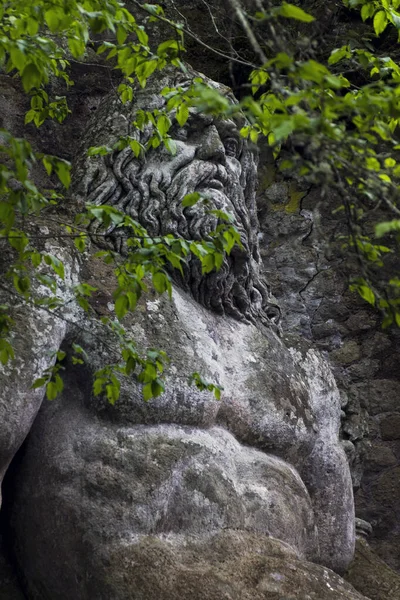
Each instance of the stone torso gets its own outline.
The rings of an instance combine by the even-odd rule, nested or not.
[[[62,400],[44,406],[32,433],[18,485],[15,520],[20,559],[31,580],[39,576],[54,597],[69,599],[72,588],[77,598],[90,598],[109,583],[107,566],[119,552],[125,558],[147,539],[155,537],[173,548],[181,548],[187,539],[206,540],[227,529],[271,536],[289,545],[298,556],[340,569],[351,556],[353,542],[351,485],[344,456],[337,439],[339,413],[337,391],[324,363],[310,350],[302,359],[305,369],[300,368],[275,334],[211,314],[183,292],[175,290],[172,303],[163,299],[148,303],[148,312],[132,318],[132,331],[139,342],[168,348],[173,363],[164,395],[145,404],[138,388],[131,382],[123,382],[120,402],[114,408],[92,397],[90,372],[100,358],[95,344],[90,348],[89,339],[80,340],[89,351],[89,370],[85,372],[70,367]],[[195,367],[225,388],[220,402],[188,385],[186,380]],[[33,545],[58,548],[45,559],[54,562],[51,569],[43,567],[41,554],[32,552]],[[317,394],[323,377],[325,388]],[[343,503],[337,507],[339,493]]]

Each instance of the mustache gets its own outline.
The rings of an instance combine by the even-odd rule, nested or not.
[[[200,186],[206,187],[215,183],[219,183],[223,189],[228,185],[229,179],[229,175],[227,169],[221,164],[211,164],[212,169],[208,170],[211,171],[204,175],[204,179],[200,182]]]
[[[179,168],[169,181],[165,179],[160,186],[160,190],[166,194],[168,203],[170,205],[177,202],[181,202],[185,196],[198,188],[204,187],[214,181],[219,183],[224,187],[229,183],[229,175],[227,169],[221,164],[217,164],[197,159],[193,159],[187,164]]]
[[[191,162],[181,167],[170,180],[168,188],[164,192],[169,213],[179,222],[188,224],[187,233],[192,239],[204,238],[220,224],[224,223],[224,221],[209,213],[210,210],[219,209],[234,216],[233,224],[238,231],[245,251],[249,251],[249,232],[251,228],[249,218],[245,210],[240,206],[244,204],[243,191],[238,178],[233,176],[224,165],[209,162],[193,158]],[[182,201],[186,195],[195,192],[200,192],[209,197],[209,204],[198,202],[191,207],[182,208]],[[164,186],[159,185],[160,192]],[[235,248],[235,253],[240,249]]]

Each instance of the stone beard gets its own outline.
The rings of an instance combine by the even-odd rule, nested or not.
[[[177,283],[190,292],[196,301],[220,314],[227,314],[237,319],[270,324],[279,321],[279,308],[270,302],[267,286],[260,278],[255,195],[257,176],[257,158],[239,132],[238,124],[231,120],[224,121],[196,113],[191,115],[185,127],[173,129],[171,135],[176,144],[177,152],[175,156],[160,148],[148,152],[144,160],[137,159],[129,147],[106,157],[96,159],[96,167],[87,168],[77,193],[91,204],[109,204],[123,211],[144,226],[151,236],[172,234],[188,240],[204,240],[218,225],[218,218],[207,213],[206,207],[200,202],[192,207],[182,208],[182,201],[187,193],[201,192],[209,199],[211,209],[220,209],[234,216],[234,223],[241,236],[242,248],[235,246],[230,256],[226,256],[220,271],[202,275],[200,262],[192,256],[184,267],[183,278],[175,269],[172,274]],[[118,251],[125,252],[127,234],[111,226],[107,233]],[[139,141],[145,145],[152,132],[151,128],[136,134]],[[96,225],[91,225],[92,234],[96,234]]]

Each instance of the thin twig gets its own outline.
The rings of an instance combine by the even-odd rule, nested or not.
[[[196,35],[185,27],[181,27],[181,29],[185,34],[193,39],[208,50],[217,55],[229,61],[233,61],[237,63],[253,69],[260,69],[259,65],[228,55],[221,51],[214,48],[206,43],[202,40]],[[132,0],[133,3],[142,11],[156,18],[170,27],[176,30],[176,25],[170,21],[170,20],[159,15],[154,14],[139,3],[138,0]]]
[[[239,0],[228,0],[237,16],[255,53],[257,54],[260,60],[262,65],[263,65],[267,62],[267,58],[261,47],[258,42],[241,6]]]

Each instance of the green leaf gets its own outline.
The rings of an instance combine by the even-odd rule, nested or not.
[[[141,144],[136,140],[130,140],[129,143],[129,145],[133,152],[136,158],[138,158],[141,154],[143,150],[143,148]]]
[[[379,171],[381,167],[379,162],[376,158],[372,157],[367,157],[366,160],[366,166],[368,170],[377,171]]]
[[[93,386],[93,392],[95,396],[97,396],[101,394],[103,390],[104,384],[104,379],[100,378],[96,378],[94,381]]]
[[[18,231],[12,232],[11,231],[8,237],[8,241],[11,246],[19,252],[22,253],[25,249],[29,242],[29,240],[27,236],[21,231],[16,230]]]
[[[295,124],[293,118],[288,116],[289,117],[284,118],[280,120],[280,124],[273,128],[273,132],[275,139],[275,141],[279,141],[286,138],[293,132],[295,128]]]
[[[145,31],[143,26],[138,26],[135,30],[137,36],[139,41],[143,46],[147,46],[148,44],[149,39],[147,34]]]
[[[284,3],[279,9],[278,14],[283,17],[296,19],[300,21],[309,23],[315,20],[315,18],[297,6],[288,3]]]
[[[396,160],[392,158],[387,158],[384,160],[384,164],[386,168],[394,168],[392,167],[396,166]]]
[[[175,156],[177,152],[177,148],[175,140],[174,140],[170,138],[164,138],[164,140],[163,140],[165,148],[169,151],[172,156]]]
[[[63,281],[65,276],[64,265],[58,258],[52,255],[48,254],[44,255],[44,260],[46,264],[50,265],[56,274],[57,274]]]
[[[214,386],[213,391],[215,397],[218,402],[221,398],[221,388],[216,386]]]
[[[158,47],[157,52],[157,56],[162,56],[166,54],[167,53],[171,55],[176,56],[179,51],[179,43],[176,39],[172,39],[161,43]]]
[[[394,10],[390,10],[390,14],[391,20],[394,26],[399,30],[400,28],[400,14],[396,13]]]
[[[129,309],[129,300],[125,294],[120,294],[122,295],[119,295],[115,302],[115,312],[119,320],[121,320],[125,316]]]
[[[107,384],[106,387],[106,392],[107,398],[109,402],[111,405],[115,405],[115,404],[118,399],[120,395],[120,385],[117,384],[117,380],[113,380],[112,383]]]
[[[71,178],[70,174],[71,166],[69,162],[58,158],[55,164],[55,169],[57,176],[67,190],[70,186]]]
[[[69,37],[68,40],[68,45],[71,52],[74,58],[79,58],[84,54],[85,50],[85,43],[83,39],[76,37]]]
[[[42,160],[44,166],[48,175],[50,176],[52,172],[53,167],[52,163],[49,159],[48,157],[44,156]]]
[[[113,152],[113,148],[106,146],[99,146],[97,147],[90,147],[87,152],[87,156],[91,156],[102,155],[100,156],[106,155]]]
[[[142,88],[145,87],[147,78],[151,76],[156,69],[158,64],[157,60],[147,60],[139,65],[136,69],[136,75],[138,79],[139,83]]]
[[[73,241],[75,246],[78,250],[80,252],[84,252],[86,247],[86,244],[88,239],[86,235],[84,234],[80,234],[79,236],[75,237]]]
[[[50,289],[53,293],[56,291],[57,285],[55,279],[47,275],[38,273],[37,277],[38,281]]]
[[[128,35],[124,28],[120,26],[118,26],[117,29],[116,38],[117,36],[117,41],[119,45],[123,45],[125,42]]]
[[[209,253],[201,259],[202,270],[202,274],[206,274],[211,272],[212,271],[213,271],[216,266],[215,261],[215,254],[213,253]]]
[[[28,63],[25,67],[21,75],[22,82],[24,90],[27,94],[32,88],[39,88],[42,82],[43,74],[34,63]]]
[[[37,252],[32,252],[30,256],[31,261],[33,266],[36,268],[41,264],[42,257],[41,253]]]
[[[129,356],[126,361],[125,371],[127,375],[131,375],[135,371],[137,362],[133,356]]]
[[[48,400],[53,400],[57,397],[58,393],[58,391],[57,384],[53,381],[51,381],[47,383],[46,390],[46,395]]]
[[[330,75],[330,71],[326,67],[320,63],[312,59],[302,63],[298,71],[299,75],[305,80],[314,82],[318,84],[322,84],[326,76]]]
[[[14,275],[13,280],[14,286],[16,290],[20,293],[24,295],[29,291],[30,287],[30,281],[28,277],[24,276]]]
[[[382,10],[376,13],[373,20],[373,24],[376,35],[380,35],[385,29],[388,23],[386,12]]]
[[[168,280],[166,274],[160,271],[157,272],[152,275],[152,282],[154,287],[156,291],[160,294],[164,293],[167,289],[167,284]]]
[[[7,364],[9,360],[13,360],[15,358],[14,351],[9,341],[3,338],[0,338],[0,361],[3,365]]]
[[[185,196],[182,201],[182,207],[190,207],[196,204],[202,197],[202,195],[198,192],[194,192],[186,195]]]
[[[148,383],[144,385],[142,390],[144,401],[146,402],[148,401],[153,397],[152,384],[150,381],[149,383]]]
[[[133,97],[133,88],[129,86],[125,86],[125,88],[121,93],[121,100],[123,104],[127,103],[128,101],[132,101]]]
[[[145,368],[142,372],[139,377],[145,383],[153,381],[157,376],[157,370],[155,365],[151,362],[146,362]]]
[[[392,180],[391,179],[387,174],[379,174],[379,178],[383,181],[390,183],[391,183]]]
[[[36,389],[41,387],[45,385],[47,381],[48,380],[44,377],[39,377],[41,378],[36,379],[33,384],[32,383],[31,389]]]
[[[19,48],[15,47],[10,49],[10,56],[12,63],[17,70],[21,72],[24,68],[29,59],[28,58],[24,52]]]
[[[236,242],[235,238],[229,231],[225,231],[223,234],[226,244],[224,244],[224,248],[227,254],[229,255],[234,246]]]
[[[382,222],[376,225],[375,228],[375,234],[377,238],[383,237],[385,235],[393,231],[400,231],[400,220],[393,220],[386,222]]]
[[[373,3],[367,3],[362,6],[361,13],[362,20],[364,21],[368,18],[372,17],[374,13],[375,9],[375,7]]]
[[[88,357],[88,356],[84,349],[78,344],[74,343],[73,342],[72,347],[73,351],[77,354],[82,355],[86,360]]]
[[[176,119],[181,128],[182,127],[183,127],[187,121],[189,117],[189,109],[186,103],[181,103],[183,104],[180,104],[176,112]]]
[[[31,109],[26,113],[24,123],[27,124],[34,120],[35,117],[37,113],[36,110]]]
[[[369,286],[365,285],[359,285],[358,289],[360,296],[370,304],[375,306],[375,295],[371,288]]]
[[[349,49],[349,46],[343,46],[340,48],[336,49],[332,51],[327,63],[332,65],[337,63],[344,58],[349,58],[351,57],[351,53]]]
[[[160,115],[157,120],[157,126],[156,124],[157,129],[162,137],[164,137],[168,132],[171,125],[171,122],[169,118],[165,115]]]
[[[162,393],[163,393],[165,389],[163,384],[161,380],[157,377],[156,379],[152,381],[151,386],[152,397],[157,397]]]
[[[61,8],[54,7],[44,12],[45,20],[51,32],[56,32],[59,28],[62,22],[64,14]]]

